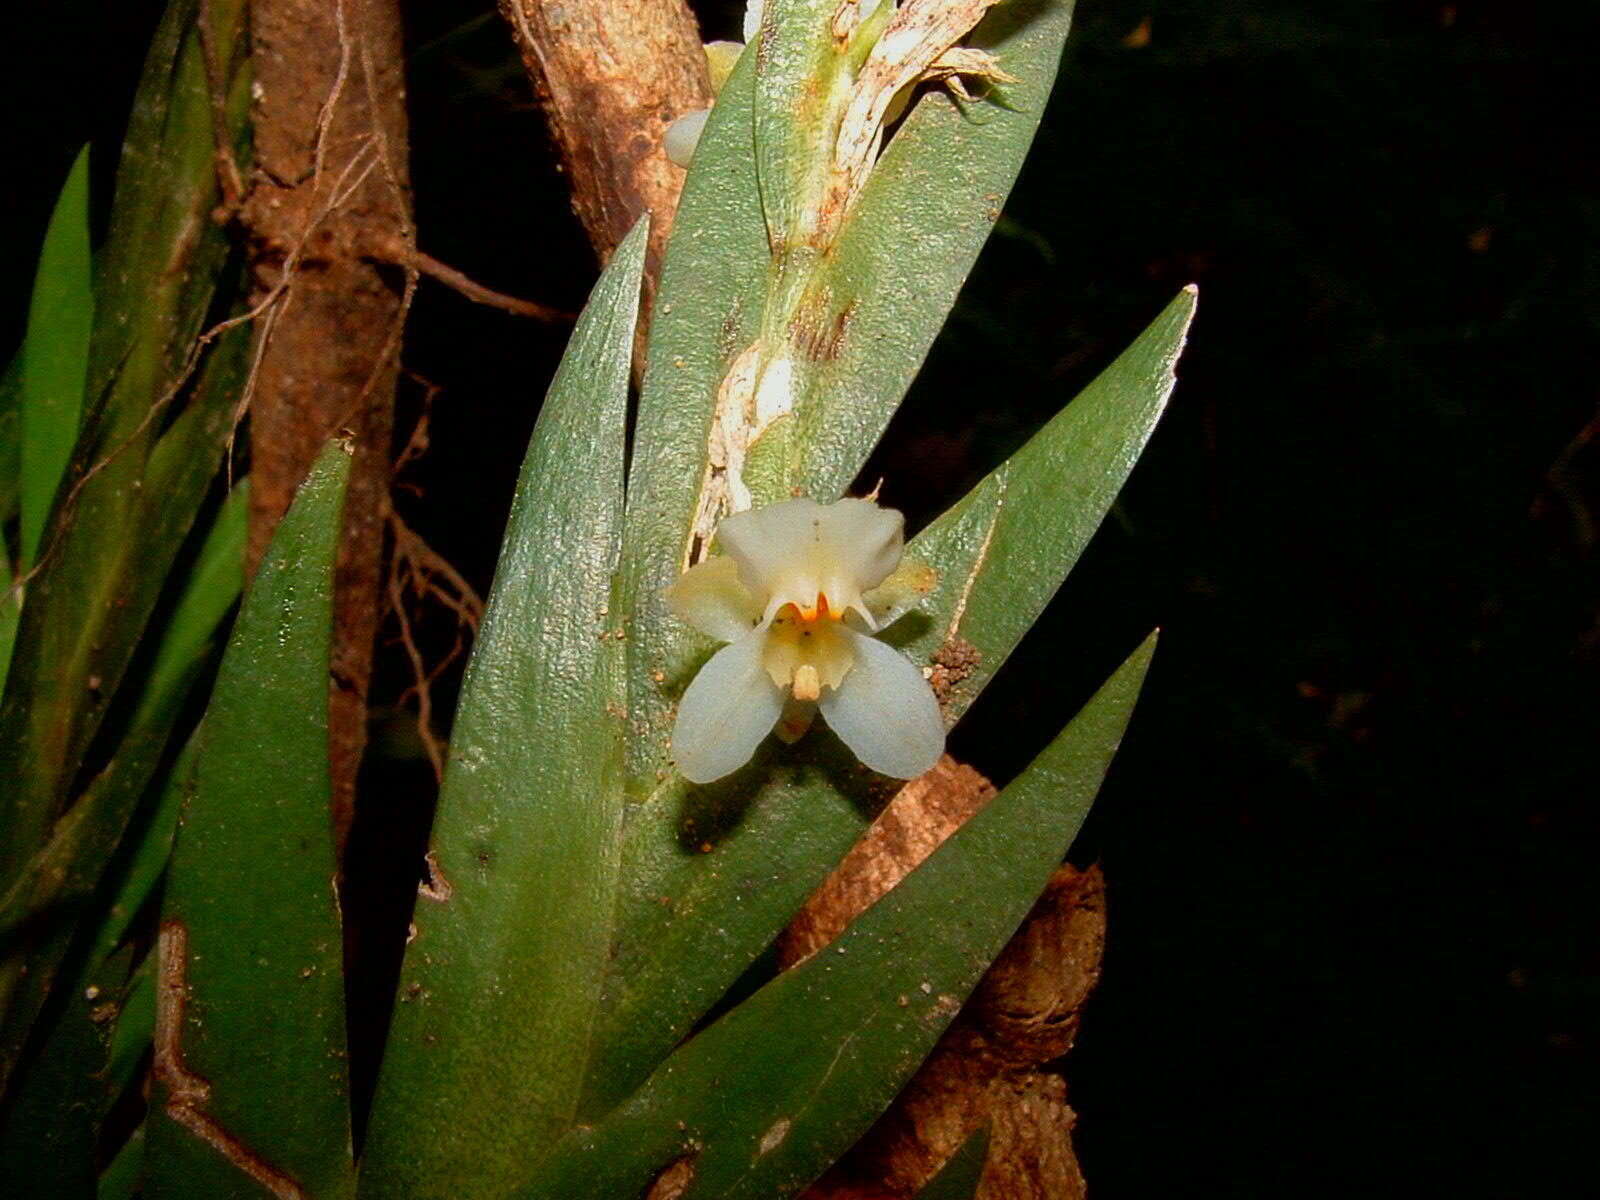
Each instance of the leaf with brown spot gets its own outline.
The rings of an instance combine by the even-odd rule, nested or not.
[[[933,665],[940,676],[941,702],[951,725],[969,708],[1049,602],[1079,558],[1131,472],[1176,386],[1176,368],[1195,309],[1198,294],[1191,288],[1180,293],[1138,339],[1078,397],[1021,448],[910,542],[906,551],[938,569],[938,585],[917,612],[884,635],[916,661]]]
[[[205,716],[194,791],[183,808],[163,905],[157,1040],[160,1052],[147,1151],[145,1184],[151,1194],[181,1198],[240,1194],[249,1179],[281,1196],[349,1197],[354,1187],[347,1071],[340,921],[334,893],[334,854],[329,815],[328,692],[334,554],[351,459],[336,443],[325,450],[278,529],[242,607]]]

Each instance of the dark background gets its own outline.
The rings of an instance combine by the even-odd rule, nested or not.
[[[1015,772],[1152,625],[1163,641],[1135,723],[1074,857],[1103,861],[1110,880],[1111,938],[1105,978],[1068,1065],[1082,1159],[1095,1196],[1431,1194],[1502,1197],[1588,1195],[1600,1102],[1600,953],[1596,946],[1597,522],[1600,174],[1597,169],[1592,6],[1404,0],[1083,0],[1059,83],[1028,167],[925,373],[867,472],[920,525],[1064,405],[1190,280],[1201,302],[1172,407],[1121,501],[1060,597],[952,741],[955,751],[1002,780]],[[505,32],[481,0],[416,0],[411,11],[413,158],[421,247],[491,287],[568,308],[579,307],[596,271]],[[407,518],[486,589],[519,458],[566,331],[495,313],[425,284],[410,326],[407,366],[434,386],[430,452],[400,498]],[[15,344],[43,221],[78,143],[95,137],[104,188],[155,3],[47,7],[5,42],[5,236],[0,247],[0,341]],[[426,818],[429,779],[399,713],[382,723],[374,769],[398,838]],[[735,5],[703,4],[709,35],[733,32]],[[388,698],[405,684],[397,656],[380,673]],[[401,420],[415,419],[425,388],[410,383]]]

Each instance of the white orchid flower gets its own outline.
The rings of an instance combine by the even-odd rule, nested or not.
[[[770,731],[789,742],[803,735],[817,712],[866,767],[895,778],[912,778],[932,767],[944,750],[944,728],[937,701],[920,671],[903,654],[868,634],[903,610],[907,595],[927,589],[890,580],[903,555],[903,517],[868,500],[845,499],[829,505],[800,498],[726,517],[717,528],[716,542],[726,553],[690,568],[666,592],[673,613],[708,636],[728,643],[705,664],[682,697],[672,738],[672,753],[684,777],[701,784],[723,777],[747,762]]]

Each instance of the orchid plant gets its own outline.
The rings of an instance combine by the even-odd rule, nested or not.
[[[690,164],[655,303],[638,409],[630,416],[630,369],[645,256],[645,221],[616,250],[588,301],[536,424],[454,723],[439,803],[371,1106],[353,1110],[326,763],[331,579],[347,458],[330,446],[282,523],[234,623],[200,731],[179,754],[178,711],[240,582],[220,568],[179,597],[171,633],[151,654],[154,701],[129,704],[139,736],[56,824],[15,825],[0,857],[0,917],[13,933],[53,910],[76,921],[1,976],[0,1066],[10,1090],[0,1132],[44,1172],[72,1167],[100,1197],[771,1197],[797,1194],[860,1139],[930,1051],[1062,860],[1122,736],[1154,645],[1147,640],[1002,793],[841,935],[832,951],[775,974],[762,954],[869,824],[890,783],[922,774],[1064,580],[1130,472],[1169,395],[1195,302],[1187,289],[1074,402],[909,541],[899,513],[847,492],[911,383],[1001,209],[1044,109],[1072,14],[1067,0],[766,0],[746,20],[747,46],[712,51],[727,73],[713,109],[681,126],[674,154]],[[135,594],[114,577],[50,566],[28,590],[0,724],[0,754],[29,781],[14,811],[68,786],[95,731],[92,719],[50,705],[50,645],[118,646],[130,662],[139,634],[83,614],[89,597],[132,594],[149,614],[163,574]],[[193,210],[119,209],[122,255],[92,300],[124,313],[137,289],[185,303],[158,253],[139,258],[137,230],[209,242],[215,145],[203,45],[183,31],[194,0],[178,0],[146,85],[157,98],[177,78],[190,120],[136,126],[131,160],[195,179]],[[109,471],[108,488],[198,505],[187,442],[166,453],[139,443]],[[102,379],[79,458],[136,426],[151,388],[121,396]],[[83,290],[90,288],[82,181],[58,210]],[[52,443],[23,502],[23,529],[39,527],[62,468]],[[196,327],[175,318],[116,366],[173,359]],[[189,411],[227,415],[240,377],[221,369],[204,375]],[[237,563],[241,505],[230,500],[200,560]],[[32,362],[76,336],[42,305],[28,335]],[[131,545],[159,514],[102,535]],[[133,937],[135,915],[159,909],[154,939]],[[56,754],[51,777],[29,766],[41,746]],[[0,621],[0,665],[15,626]]]

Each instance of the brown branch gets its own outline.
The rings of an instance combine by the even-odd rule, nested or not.
[[[330,756],[334,790],[333,826],[341,849],[353,810],[355,781],[364,744],[372,650],[382,609],[381,569],[399,337],[418,276],[408,267],[402,279],[362,253],[363,247],[388,241],[414,244],[407,167],[401,27],[398,0],[251,0],[255,167],[242,218],[249,235],[254,306],[263,307],[246,394],[251,418],[251,522],[248,560],[252,571],[310,464],[330,436],[347,431],[355,447],[336,571],[333,665],[330,693]]]
[[[389,240],[371,248],[368,253],[374,259],[410,268],[452,289],[471,301],[516,315],[553,323],[574,321],[577,314],[496,291],[476,282],[462,272],[401,241]]]
[[[1074,1120],[1062,1078],[1042,1067],[1066,1052],[1076,1033],[1079,1013],[1098,977],[1104,938],[1104,883],[1097,868],[1083,873],[1064,866],[909,1085],[863,1140],[804,1195],[804,1200],[901,1200],[915,1195],[972,1133],[985,1124],[991,1128],[989,1159],[978,1195],[981,1200],[1078,1200],[1084,1185],[1068,1136]],[[826,946],[858,915],[893,887],[996,795],[987,779],[946,756],[932,771],[905,786],[792,922],[779,943],[780,963],[790,967]]]
[[[481,622],[485,605],[474,588],[391,509],[389,519],[393,548],[387,585],[388,610],[396,619],[399,642],[411,666],[413,682],[395,702],[401,706],[414,697],[417,703],[418,733],[439,782],[443,779],[446,745],[433,729],[432,685],[455,662],[464,655]],[[430,599],[449,611],[455,622],[455,639],[452,647],[430,666],[417,643],[413,627],[413,613]]]
[[[995,790],[981,774],[945,755],[929,772],[905,785],[794,918],[779,940],[779,959],[784,969],[794,966],[834,940],[853,919],[887,893],[995,795]]]
[[[397,641],[411,666],[412,682],[395,701],[400,706],[415,697],[419,735],[439,783],[443,780],[446,744],[433,730],[432,686],[445,671],[466,653],[471,638],[477,634],[485,604],[471,584],[404,521],[391,505],[388,518],[392,548],[386,585],[388,601],[387,614],[395,617]],[[404,481],[404,471],[428,451],[433,403],[442,388],[413,371],[406,371],[406,377],[423,389],[421,408],[408,440],[394,461],[391,474],[395,489],[405,488],[420,496],[421,489]],[[454,621],[454,644],[430,666],[413,631],[430,602],[448,610]]]
[[[676,117],[711,104],[708,71],[695,20],[684,0],[499,0],[550,124],[554,139],[573,188],[574,206],[601,258],[605,259],[645,211],[652,215],[646,273],[645,306],[649,305],[684,174],[667,161],[661,143],[666,128]]]

